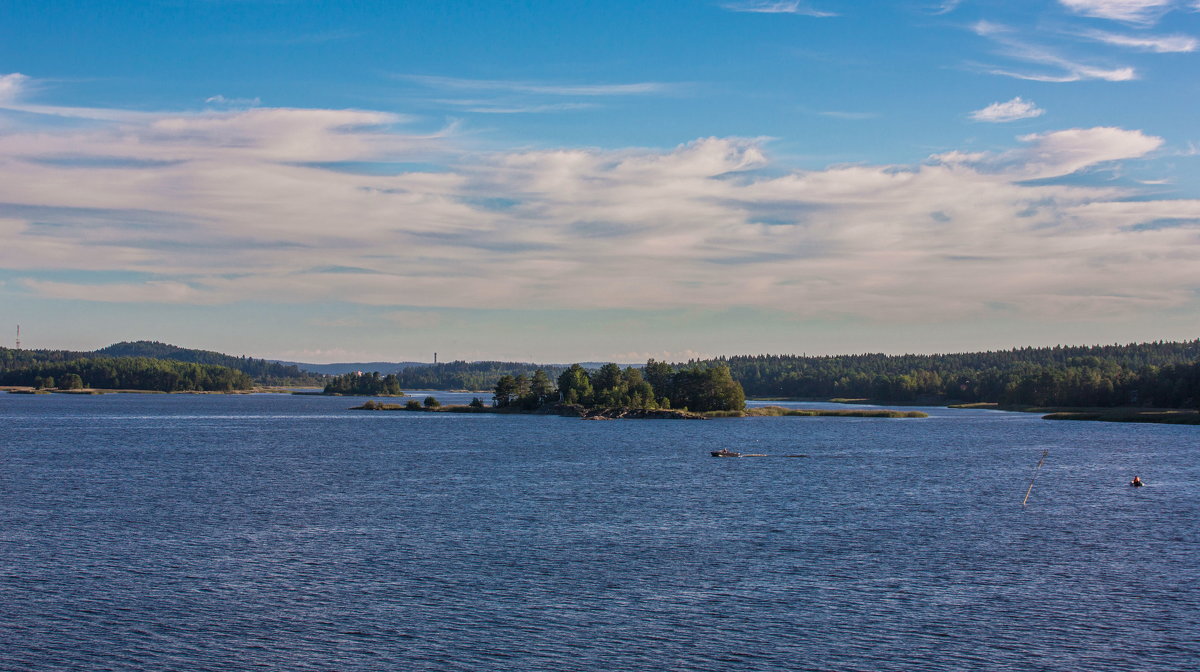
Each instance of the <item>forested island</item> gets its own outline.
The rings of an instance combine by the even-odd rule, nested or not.
[[[578,364],[571,365],[558,376],[556,384],[544,370],[536,369],[528,379],[524,374],[502,376],[495,386],[490,407],[477,397],[466,406],[443,406],[434,396],[427,396],[422,403],[413,399],[402,405],[368,401],[354,410],[393,410],[460,413],[481,412],[554,414],[592,419],[694,419],[742,417],[815,416],[898,418],[927,418],[924,412],[871,409],[837,410],[790,409],[774,406],[746,409],[742,386],[732,379],[727,365],[695,366],[678,371],[668,364],[652,361],[644,369],[606,364],[592,372]]]
[[[576,404],[585,407],[656,409],[679,409],[697,412],[742,410],[745,405],[745,396],[742,386],[732,378],[729,367],[724,365],[695,365],[680,369],[651,360],[644,368],[621,367],[611,362],[592,372],[575,363],[558,375],[556,387],[545,372],[539,369],[528,379],[522,374],[501,376],[494,389],[493,404],[501,408],[512,406],[527,410],[533,410],[552,403]]]
[[[395,374],[381,376],[379,372],[364,373],[356,372],[335,376],[326,383],[323,389],[323,394],[332,395],[388,396],[403,396],[403,392]]]

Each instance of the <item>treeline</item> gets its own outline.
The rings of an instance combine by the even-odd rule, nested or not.
[[[211,351],[190,349],[152,341],[120,342],[95,351],[44,350],[0,348],[0,372],[23,368],[40,363],[65,362],[86,359],[105,359],[128,358],[158,359],[197,364],[227,367],[244,373],[262,385],[290,385],[299,386],[324,384],[325,377],[304,371],[293,365],[285,365],[265,360],[246,357],[237,357]]]
[[[324,387],[324,394],[363,395],[382,395],[399,396],[403,395],[402,389],[396,375],[390,374],[383,376],[378,372],[360,373],[350,373],[333,377]]]
[[[59,362],[87,358],[91,353],[62,350],[26,349],[13,349],[0,347],[0,372],[21,368],[40,362]]]
[[[229,391],[250,389],[254,382],[246,373],[226,367],[141,357],[123,357],[119,358],[81,358],[62,361],[35,361],[0,372],[0,384],[44,388],[69,389],[91,388],[152,390],[166,392],[205,391]]]
[[[1200,340],[1099,346],[1063,346],[968,353],[924,355],[867,354],[834,356],[756,355],[692,361],[671,365],[656,363],[660,370],[670,369],[672,374],[696,367],[726,366],[748,395],[757,397],[830,398],[867,398],[889,402],[994,402],[1013,405],[1062,406],[1121,406],[1200,407],[1200,388],[1195,367],[1200,366]],[[402,386],[421,389],[489,389],[505,376],[530,380],[538,366],[500,362],[456,362],[427,367],[414,367],[400,374]],[[667,398],[678,408],[680,396],[646,366],[642,376],[655,389],[655,399]],[[606,394],[628,395],[634,405],[641,405],[637,382],[628,380],[622,393],[607,382],[602,386]],[[542,367],[552,381],[562,375],[563,368]],[[611,382],[610,372],[600,377]]]
[[[400,386],[406,389],[475,390],[485,390],[493,388],[502,376],[523,376],[528,380],[539,369],[552,378],[557,377],[566,367],[562,366],[529,364],[516,362],[484,361],[470,362],[460,361],[430,365],[409,367],[396,373]]]
[[[91,356],[112,357],[145,357],[203,364],[219,365],[242,371],[263,385],[292,385],[297,386],[321,384],[325,377],[301,370],[295,365],[286,365],[266,360],[242,356],[233,356],[213,351],[185,348],[155,341],[134,341],[117,343],[95,351]]]
[[[592,372],[575,363],[558,375],[557,388],[545,370],[536,369],[528,379],[523,373],[501,376],[494,387],[493,405],[497,407],[517,407],[530,410],[559,403],[576,404],[588,407],[656,409],[673,408],[699,412],[744,409],[745,395],[742,388],[731,376],[729,366],[696,364],[680,371],[666,363],[650,360],[644,368],[628,367],[624,369],[615,364],[609,363]]]
[[[1025,348],[1006,351],[941,355],[893,355],[873,354],[821,357],[777,355],[741,356],[714,360],[729,365],[733,375],[752,397],[867,398],[892,402],[933,401],[994,402],[1017,405],[1090,406],[1138,405],[1172,407],[1193,407],[1200,403],[1200,381],[1195,377],[1200,347],[1199,341],[1084,347]]]

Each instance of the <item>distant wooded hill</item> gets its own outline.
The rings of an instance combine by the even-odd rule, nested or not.
[[[17,350],[0,348],[0,383],[11,385],[31,385],[34,378],[58,378],[70,374],[79,375],[87,386],[108,388],[151,389],[168,391],[244,389],[255,383],[266,385],[323,385],[323,378],[290,366],[255,358],[230,356],[213,351],[190,349],[153,341],[120,342],[92,352],[57,350]],[[172,366],[171,362],[198,365],[202,368]],[[231,375],[219,369],[227,369],[239,375]],[[100,366],[87,363],[100,361]]]
[[[415,366],[425,366],[423,362],[349,362],[322,364],[316,364],[278,360],[270,360],[285,366],[294,366],[303,371],[315,374],[334,376],[357,372],[378,372],[382,374],[394,373]]]
[[[311,385],[324,384],[320,378],[302,370],[297,365],[288,365],[268,360],[241,356],[233,356],[213,351],[185,348],[155,341],[134,341],[117,343],[95,351],[94,355],[105,357],[143,357],[228,367],[243,372],[260,384],[273,385]]]

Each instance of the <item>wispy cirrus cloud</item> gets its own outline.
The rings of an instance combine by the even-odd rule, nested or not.
[[[816,9],[798,0],[746,0],[748,1],[726,3],[721,6],[725,9],[736,12],[773,14],[790,14],[821,18],[838,16],[835,13]]]
[[[500,115],[517,114],[538,114],[564,112],[591,109],[598,106],[593,103],[556,103],[542,104],[508,105],[476,101],[442,101],[446,103],[463,107],[467,111],[482,114],[496,114]]]
[[[1055,50],[1030,43],[1015,36],[1016,31],[1004,25],[980,20],[971,27],[974,32],[993,41],[1000,46],[1000,53],[1010,59],[1051,67],[1055,71],[1016,70],[1002,67],[984,66],[988,73],[1024,80],[1053,83],[1062,83],[1089,80],[1098,80],[1114,82],[1129,81],[1138,78],[1137,70],[1129,66],[1107,67],[1090,64],[1063,55]]]
[[[1185,35],[1164,35],[1160,36],[1146,35],[1127,35],[1095,30],[1079,33],[1083,37],[1107,44],[1157,53],[1187,53],[1196,51],[1200,44],[1200,39]]]
[[[942,0],[931,12],[932,14],[937,15],[947,14],[955,10],[962,2],[962,0]]]
[[[482,91],[492,91],[559,96],[617,96],[640,95],[663,93],[675,90],[680,85],[660,82],[608,83],[593,83],[582,84],[576,83],[552,83],[510,80],[475,79],[437,76],[402,74],[395,77],[433,88],[447,90]]]
[[[871,112],[841,111],[837,110],[824,110],[815,112],[818,115],[837,119],[861,121],[878,118],[881,116],[879,113]]]
[[[1060,4],[1070,11],[1084,16],[1107,19],[1138,24],[1153,24],[1177,4],[1176,0],[1059,0]]]
[[[1009,122],[1041,116],[1045,111],[1031,101],[1027,101],[1018,96],[1006,102],[995,102],[979,110],[972,112],[970,116],[973,120],[997,123]]]

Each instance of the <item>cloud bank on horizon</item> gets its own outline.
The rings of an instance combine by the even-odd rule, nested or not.
[[[1194,154],[1192,139],[1122,122],[1073,124],[1057,111],[1067,104],[1045,88],[1091,79],[1116,87],[1142,77],[1138,69],[1115,61],[1095,66],[1044,42],[1045,36],[982,19],[955,23],[963,36],[976,35],[987,53],[1043,69],[1025,72],[987,65],[964,68],[1030,82],[1025,92],[993,77],[995,94],[951,113],[995,134],[981,147],[964,125],[962,138],[907,161],[857,161],[798,168],[777,137],[700,134],[666,146],[497,146],[450,116],[438,130],[421,126],[428,115],[383,107],[261,106],[260,98],[210,93],[201,105],[156,111],[43,102],[43,91],[66,85],[18,72],[0,75],[0,257],[3,295],[94,308],[120,304],[213,310],[236,304],[361,305],[381,312],[392,328],[461,329],[471,320],[444,320],[439,311],[606,311],[645,315],[681,309],[716,315],[734,308],[783,315],[794,323],[946,324],[1004,317],[1018,323],[1135,321],[1165,314],[1196,315],[1200,276],[1200,198],[1170,189],[1176,164]],[[686,94],[690,87],[660,78],[585,80],[406,75],[401,78],[436,95],[530,96],[534,98],[453,99],[447,109],[509,109],[514,114],[576,113],[568,105]],[[1156,54],[1188,54],[1197,46],[1189,35],[1151,36],[1162,17],[1195,8],[1165,0],[1061,0],[1066,14],[1117,28],[1060,29],[1062,41]],[[791,21],[841,21],[842,6],[753,2],[721,5],[735,14],[792,14]],[[361,329],[361,322],[323,315],[313,318],[324,328]],[[946,3],[927,12],[952,21],[963,3]],[[696,336],[667,347],[714,347]],[[613,354],[638,347],[614,335]],[[827,123],[873,123],[870,116]]]

